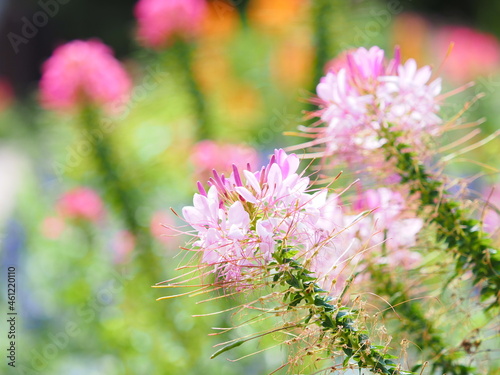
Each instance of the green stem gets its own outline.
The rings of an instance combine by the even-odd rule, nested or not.
[[[500,256],[496,248],[494,250],[490,236],[481,230],[481,222],[469,217],[459,203],[453,200],[448,192],[444,190],[443,183],[430,175],[415,153],[410,151],[410,145],[398,142],[399,133],[385,129],[383,136],[387,141],[384,147],[387,153],[387,160],[395,160],[397,170],[403,182],[409,186],[411,194],[419,197],[421,210],[431,209],[435,212],[431,216],[430,222],[436,224],[438,240],[446,245],[449,251],[453,253],[456,258],[456,274],[461,274],[468,270],[474,275],[473,285],[482,284],[480,293],[483,300],[495,298],[490,307],[499,306],[500,292]]]
[[[241,0],[237,2],[236,1],[238,11],[240,15],[240,18],[244,27],[248,26],[248,6],[250,2],[250,0]]]
[[[365,368],[377,373],[395,375],[411,374],[411,372],[401,370],[397,364],[390,359],[394,357],[381,352],[371,342],[367,332],[357,328],[355,322],[352,317],[353,313],[351,309],[330,304],[330,299],[325,291],[314,283],[315,278],[311,276],[311,272],[306,269],[292,258],[293,254],[290,249],[283,247],[273,254],[277,264],[274,281],[289,287],[284,296],[290,309],[302,302],[310,306],[309,314],[305,321],[306,325],[313,322],[322,328],[324,337],[328,336],[330,350],[341,349],[346,356],[344,363],[347,367],[350,360],[355,360],[359,368]]]
[[[388,302],[397,312],[399,316],[404,318],[404,328],[415,335],[414,343],[417,347],[430,350],[434,359],[431,362],[431,374],[438,373],[452,375],[470,375],[474,374],[474,369],[468,366],[455,363],[455,360],[447,353],[445,344],[440,334],[432,322],[427,319],[422,309],[421,305],[413,301],[405,290],[405,284],[401,282],[396,282],[391,278],[391,273],[387,270],[380,266],[373,266],[369,268],[370,273],[376,287],[375,292],[378,295],[383,295],[389,298]],[[422,365],[418,365],[413,367],[413,371],[417,371]],[[388,314],[392,310],[386,310]]]
[[[108,190],[109,194],[118,210],[123,214],[127,228],[135,235],[140,235],[140,226],[136,218],[137,199],[130,185],[130,181],[125,181],[119,163],[115,160],[109,140],[103,132],[100,137],[96,137],[94,145],[95,159],[104,180],[104,184]],[[97,111],[87,107],[83,112],[83,125],[85,130],[91,135],[99,127],[99,117]]]
[[[315,86],[324,74],[324,68],[331,55],[330,46],[329,33],[331,18],[330,14],[332,6],[331,0],[316,0],[312,6],[314,27],[314,42],[315,48],[314,71],[313,82]]]
[[[191,47],[188,43],[181,41],[177,41],[173,48],[177,59],[178,65],[182,72],[184,81],[191,99],[194,110],[196,114],[197,126],[197,136],[198,140],[208,139],[211,135],[211,130],[209,126],[205,97],[204,96],[194,74],[192,66],[192,52]]]
[[[113,204],[118,212],[123,215],[127,229],[136,237],[137,259],[143,271],[147,271],[150,274],[152,282],[155,283],[162,279],[162,270],[157,258],[153,253],[151,239],[148,232],[143,230],[135,214],[140,206],[140,196],[131,179],[127,178],[118,161],[115,159],[112,146],[109,139],[105,133],[101,131],[101,136],[95,138],[94,148],[95,160],[102,176],[104,185]],[[86,108],[83,112],[83,128],[91,134],[97,129],[99,129],[99,116],[97,111],[92,108]]]

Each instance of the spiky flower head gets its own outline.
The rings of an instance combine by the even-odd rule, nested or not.
[[[401,131],[407,139],[411,139],[416,146],[423,143],[426,135],[436,135],[442,121],[437,114],[440,107],[438,97],[441,90],[441,79],[431,80],[431,68],[426,66],[419,69],[412,58],[402,64],[398,49],[396,49],[394,58],[387,61],[383,50],[377,47],[368,49],[362,48],[349,52],[340,60],[331,66],[335,67],[323,77],[317,87],[317,98],[315,102],[321,107],[312,115],[320,118],[319,128],[307,131],[316,134],[316,138],[310,145],[320,145],[324,155],[335,155],[344,161],[362,163],[369,158],[373,161],[374,151],[384,145],[385,141],[383,131]]]
[[[313,273],[318,283],[334,297],[339,296],[344,289],[346,280],[359,268],[358,264],[363,262],[365,250],[373,254],[371,258],[382,256],[381,246],[385,246],[390,250],[387,260],[395,265],[413,264],[413,253],[401,253],[415,244],[415,236],[422,226],[421,220],[401,217],[404,206],[401,195],[387,189],[369,190],[355,202],[352,208],[342,205],[339,196],[324,189],[312,189],[310,179],[298,173],[299,159],[295,154],[288,155],[282,150],[276,150],[268,164],[257,171],[253,171],[249,165],[241,170],[235,166],[229,178],[214,171],[208,183],[208,191],[198,182],[199,193],[194,196],[193,205],[183,208],[184,219],[194,230],[194,241],[190,249],[201,252],[201,264],[213,266],[213,270],[224,285],[243,289],[252,285],[248,280],[263,274],[270,263],[277,248],[285,246],[294,251],[296,259]],[[364,217],[372,210],[376,210],[372,217]],[[406,262],[406,255],[412,255],[412,261]],[[402,226],[407,228],[406,233],[399,233]]]
[[[288,155],[282,150],[276,150],[268,164],[257,171],[253,171],[249,165],[240,171],[235,165],[231,175],[227,178],[214,171],[209,183],[208,193],[199,182],[199,194],[195,194],[192,206],[183,208],[183,217],[195,230],[193,248],[202,252],[202,263],[213,266],[220,279],[227,283],[233,283],[240,288],[245,286],[244,282],[254,270],[261,272],[273,259],[273,254],[278,246],[285,244],[296,251],[297,257],[308,263],[314,263],[312,259],[320,252],[331,251],[340,256],[339,234],[344,229],[337,226],[331,213],[335,211],[338,201],[327,197],[327,190],[311,191],[310,179],[298,173],[299,159],[295,154]]]

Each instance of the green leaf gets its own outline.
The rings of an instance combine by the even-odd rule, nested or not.
[[[241,345],[248,340],[240,340],[233,343],[227,345],[215,352],[210,358],[211,359],[212,359],[218,356],[223,353]]]

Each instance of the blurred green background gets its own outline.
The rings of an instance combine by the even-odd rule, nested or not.
[[[224,299],[208,304],[196,304],[202,297],[158,301],[154,299],[172,292],[149,287],[179,274],[173,269],[183,261],[178,248],[187,237],[163,237],[159,234],[170,232],[160,224],[183,224],[170,212],[190,203],[200,174],[192,157],[194,145],[200,140],[192,95],[187,86],[184,69],[173,53],[156,53],[140,48],[135,39],[134,1],[69,0],[62,3],[46,25],[16,51],[7,35],[21,32],[24,17],[30,18],[41,9],[40,1],[2,0],[0,4],[0,203],[1,311],[7,311],[5,282],[8,265],[17,267],[17,369],[6,368],[4,355],[0,366],[2,374],[205,374],[265,374],[279,366],[287,351],[275,350],[231,364],[222,356],[209,360],[219,337],[208,336],[211,328],[231,325],[230,313],[198,318],[190,316],[227,309],[231,302]],[[390,52],[395,44],[401,46],[404,58],[414,57],[421,64],[432,64],[445,77],[444,92],[476,79],[477,85],[451,98],[442,110],[449,119],[479,92],[487,94],[465,114],[472,121],[484,117],[489,120],[480,127],[486,136],[499,128],[500,48],[498,44],[500,1],[446,1],[290,0],[212,0],[202,34],[192,45],[191,72],[204,96],[208,137],[219,142],[255,147],[263,161],[272,149],[292,144],[298,139],[282,135],[304,122],[305,111],[311,110],[309,99],[326,63],[340,52],[353,47],[377,45]],[[110,196],[92,158],[84,150],[89,141],[76,125],[77,118],[42,111],[36,98],[41,65],[58,45],[74,39],[97,38],[112,47],[134,79],[135,88],[125,114],[111,121],[116,124],[110,138],[116,160],[130,184],[136,188],[138,204],[134,214],[148,245],[148,252],[128,233],[125,221]],[[498,182],[498,139],[450,163],[448,171],[457,176],[481,176],[471,182],[471,187],[479,192]],[[58,206],[65,193],[81,186],[92,188],[104,201],[104,213],[98,222],[62,218]],[[452,74],[452,60],[443,64],[447,42],[436,43],[450,26],[465,27],[477,33],[490,33],[493,41],[484,42],[480,37],[453,42],[476,46],[468,61],[460,60],[461,74]],[[469,134],[466,128],[435,142],[444,145]],[[6,343],[7,324],[2,316],[0,342]],[[231,359],[251,352],[245,345],[231,355]],[[144,85],[145,79],[155,81],[153,87]]]

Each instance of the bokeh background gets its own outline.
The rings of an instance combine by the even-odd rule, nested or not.
[[[264,161],[272,149],[293,144],[298,139],[282,134],[302,124],[316,85],[329,61],[342,51],[353,47],[377,45],[389,51],[399,44],[404,58],[414,57],[420,65],[431,64],[444,79],[445,92],[473,81],[477,83],[449,99],[443,109],[443,116],[450,119],[479,94],[485,94],[465,115],[472,120],[488,118],[480,128],[485,136],[500,129],[500,46],[499,1],[483,0],[438,1],[300,0],[211,0],[199,34],[185,43],[188,55],[173,47],[157,51],[142,47],[136,38],[135,1],[59,0],[48,1],[0,0],[0,210],[1,312],[7,311],[5,279],[8,265],[17,267],[17,369],[8,368],[3,358],[0,366],[2,374],[206,374],[264,374],[280,365],[284,351],[269,352],[230,364],[223,356],[209,360],[219,337],[208,336],[211,327],[225,327],[232,323],[230,313],[195,318],[191,316],[227,309],[230,303],[224,299],[207,304],[196,304],[202,297],[155,301],[170,292],[149,287],[178,274],[173,269],[183,261],[178,248],[186,239],[167,227],[183,224],[172,212],[191,202],[197,181],[207,176],[209,164],[226,168],[229,157]],[[43,62],[51,56],[56,47],[72,40],[97,38],[112,48],[134,81],[134,89],[122,115],[108,119],[115,125],[109,135],[109,144],[125,190],[134,192],[133,231],[90,152],[91,138],[80,129],[77,116],[46,111],[40,104],[38,86]],[[448,167],[448,173],[465,178],[479,197],[498,183],[500,141],[496,139],[455,159]],[[39,12],[46,12],[47,3],[54,4],[46,21],[20,44],[12,45],[12,33],[23,36],[23,26]],[[447,144],[468,135],[471,129],[463,129],[436,143]],[[5,353],[7,325],[2,317],[0,338]],[[246,348],[239,348],[233,358],[249,353]],[[472,137],[464,147],[478,140]]]

